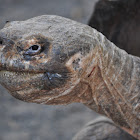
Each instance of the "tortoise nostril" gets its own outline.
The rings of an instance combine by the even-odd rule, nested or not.
[[[0,38],[0,43],[2,46],[3,42]]]
[[[4,23],[9,23],[11,21],[7,21]]]

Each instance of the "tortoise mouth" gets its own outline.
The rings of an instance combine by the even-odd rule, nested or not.
[[[67,75],[63,74],[63,75],[56,73],[52,73],[48,72],[44,73],[40,73],[22,72],[18,72],[3,70],[1,70],[0,73],[0,84],[4,87],[9,91],[11,95],[18,99],[28,102],[33,102],[34,98],[36,101],[36,99],[45,98],[45,100],[52,96],[57,95],[59,94],[59,90],[65,82],[65,78],[67,78]],[[40,100],[39,103],[41,103]]]
[[[22,100],[27,102],[31,102],[33,100],[31,99],[37,98],[48,93],[49,89],[48,91],[46,87],[45,91],[44,88],[45,85],[43,80],[42,80],[44,76],[44,73],[40,73],[22,72],[18,72],[3,70],[1,71],[0,72],[0,84],[8,90],[11,95],[20,100]]]
[[[37,83],[39,80],[43,75],[43,73],[39,73],[23,72],[17,72],[5,70],[1,70],[0,73],[0,84],[1,84],[7,89],[12,92],[13,91],[19,91],[23,89],[32,88],[34,84],[35,85],[37,86]]]

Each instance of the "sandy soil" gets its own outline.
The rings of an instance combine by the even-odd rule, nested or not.
[[[95,113],[83,105],[79,104],[75,104],[64,106],[50,106],[33,104],[25,103],[21,101],[15,99],[10,95],[8,93],[3,87],[0,87],[0,140],[71,140],[74,135],[89,121],[96,117],[96,113]],[[5,21],[24,20],[35,16],[47,14],[53,14],[63,16],[86,24],[93,10],[94,5],[97,0],[0,0],[0,28],[4,27]]]

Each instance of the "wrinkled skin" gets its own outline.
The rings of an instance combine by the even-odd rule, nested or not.
[[[23,101],[54,105],[59,104],[68,104],[74,102],[79,102],[84,104],[96,111],[112,119],[116,124],[125,129],[130,129],[137,139],[140,135],[140,113],[139,115],[140,105],[139,101],[140,95],[139,93],[140,89],[140,58],[129,55],[124,51],[118,48],[112,43],[106,39],[103,35],[90,27],[62,17],[54,16],[40,16],[24,21],[16,21],[8,23],[0,32],[0,83],[15,97]]]
[[[92,15],[89,21],[88,25],[96,29],[104,35],[112,42],[118,47],[126,51],[127,53],[140,57],[140,45],[139,47],[140,41],[139,37],[140,33],[140,16],[139,18],[140,12],[140,1],[138,0],[99,0],[96,4]]]
[[[46,103],[52,102],[54,104],[65,104],[74,100],[71,94],[69,100],[64,102],[61,100],[55,102],[55,98],[64,94],[66,94],[67,90],[73,89],[75,85],[79,83],[79,76],[82,75],[82,69],[76,65],[79,63],[79,55],[81,57],[90,51],[90,45],[86,48],[84,44],[77,42],[77,38],[79,38],[79,35],[75,35],[75,29],[78,30],[72,25],[68,19],[65,26],[61,23],[61,18],[53,16],[42,16],[22,22],[14,22],[8,23],[5,28],[0,31],[1,45],[1,67],[0,80],[1,84],[5,86],[12,94],[16,98],[29,102]],[[75,62],[70,62],[72,61],[71,56],[74,56]],[[32,48],[37,44],[38,48]],[[69,34],[69,28],[72,31]],[[64,30],[65,27],[68,30]],[[87,28],[85,25],[85,30]],[[56,23],[53,25],[52,23]],[[79,28],[77,24],[77,28]]]

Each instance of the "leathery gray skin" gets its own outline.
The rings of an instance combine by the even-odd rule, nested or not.
[[[126,130],[132,130],[132,134],[138,138],[140,135],[140,71],[140,58],[128,54],[124,51],[118,48],[101,34],[94,29],[86,25],[61,17],[44,15],[24,21],[14,21],[7,24],[0,32],[0,82],[14,97],[27,102],[31,102],[51,105],[64,104],[69,104],[75,102],[79,102],[84,104],[99,113],[105,115],[113,120],[117,125]]]

